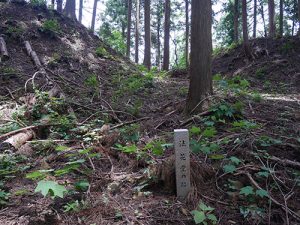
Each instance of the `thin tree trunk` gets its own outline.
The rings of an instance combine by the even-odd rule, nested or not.
[[[276,32],[275,21],[275,5],[274,0],[268,0],[268,4],[269,18],[269,37],[275,37]]]
[[[75,0],[67,0],[66,3],[64,10],[64,14],[69,17],[73,19],[76,19],[76,4]]]
[[[186,66],[188,69],[189,65],[189,36],[190,32],[189,25],[189,0],[185,0],[185,7],[186,11],[185,13],[186,19],[185,24],[186,22],[186,26],[185,41],[185,52]]]
[[[97,6],[98,0],[94,0],[93,11],[92,17],[91,28],[92,31],[95,31],[95,25],[97,10]]]
[[[300,37],[300,0],[298,0],[298,26],[299,24],[298,34]]]
[[[283,15],[284,17],[283,13],[284,15],[283,8],[283,3],[284,5],[283,0],[280,0],[280,14],[279,23],[280,27],[279,32],[279,36],[282,37],[283,35]]]
[[[262,0],[261,0],[260,4],[261,10],[261,16],[263,21],[264,33],[265,37],[267,37],[267,29],[265,20],[264,11],[264,4]]]
[[[158,0],[157,7],[157,48],[156,65],[158,69],[160,69],[161,57],[161,45],[160,38],[161,22],[161,7],[162,3],[161,0]]]
[[[239,22],[238,24],[239,16],[239,0],[235,0],[234,3],[234,42],[237,43],[239,38],[238,29]]]
[[[83,7],[83,0],[80,0],[79,3],[79,22],[82,23],[82,19]]]
[[[53,10],[55,6],[55,0],[51,0],[51,6]]]
[[[135,63],[138,63],[139,61],[139,31],[140,15],[140,0],[136,0],[136,15],[135,32]]]
[[[170,58],[170,47],[169,49],[170,41],[170,19],[171,9],[170,0],[166,0],[165,3],[165,16],[164,33],[164,48],[163,65],[163,70],[167,71],[169,70]]]
[[[211,0],[192,0],[191,33],[191,47],[190,70],[190,83],[189,90],[186,107],[186,112],[191,113],[201,111],[209,105],[206,99],[212,92],[212,70],[211,66],[212,60],[212,7]]]
[[[248,31],[247,14],[247,0],[242,0],[242,14],[243,26],[242,24],[243,30],[243,42],[245,54],[250,60],[252,57],[249,44]]]
[[[57,0],[57,11],[61,13],[62,13],[62,7],[63,9],[62,4],[63,3],[62,0]]]
[[[150,23],[151,15],[150,10],[151,0],[145,0],[144,4],[144,11],[145,17],[144,21],[145,31],[145,42],[144,59],[144,66],[148,69],[150,70],[151,68],[151,34]]]
[[[128,9],[127,13],[128,11],[127,20],[127,47],[126,56],[129,57],[130,57],[130,53],[131,41],[131,22],[132,6],[132,0],[128,0]]]
[[[254,14],[253,29],[253,38],[256,38],[256,34],[257,22],[257,0],[254,0],[254,13],[252,14]]]

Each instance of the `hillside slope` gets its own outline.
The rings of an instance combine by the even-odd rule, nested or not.
[[[251,40],[251,44],[255,57],[253,61],[247,61],[241,45],[223,51],[214,58],[214,95],[210,97],[212,106],[204,112],[194,116],[185,116],[184,109],[189,81],[184,75],[170,77],[164,73],[143,71],[117,53],[77,22],[51,11],[26,5],[0,3],[0,32],[6,42],[10,58],[0,63],[0,225],[73,224],[143,224],[147,225],[168,224],[195,224],[192,211],[196,209],[201,216],[204,209],[206,222],[217,220],[219,225],[238,224],[252,225],[261,224],[300,224],[300,192],[300,113],[299,79],[300,39],[295,37],[274,40],[264,39]],[[185,202],[178,201],[175,194],[173,130],[179,128],[190,129],[191,149],[191,173],[192,191]],[[44,65],[39,70],[26,52],[24,41],[29,41]],[[23,141],[15,143],[16,136]],[[200,202],[202,209],[197,208]]]

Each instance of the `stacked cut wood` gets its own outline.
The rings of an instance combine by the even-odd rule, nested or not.
[[[9,55],[7,50],[6,43],[3,37],[1,35],[0,38],[0,47],[1,59],[0,61],[5,61],[9,59]]]

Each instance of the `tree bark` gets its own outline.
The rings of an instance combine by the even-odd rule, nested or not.
[[[127,19],[127,47],[126,56],[130,58],[130,54],[131,40],[131,22],[132,6],[132,0],[128,0],[128,4]]]
[[[242,0],[242,14],[243,26],[242,24],[243,30],[243,43],[245,54],[250,60],[252,57],[252,55],[250,49],[249,43],[248,30],[247,13],[247,0]]]
[[[151,34],[150,23],[151,15],[150,10],[151,0],[145,0],[144,4],[144,11],[145,17],[144,21],[145,31],[145,42],[144,59],[144,66],[148,69],[150,70],[151,68]]]
[[[300,37],[300,0],[298,0],[298,23],[299,27],[298,34]]]
[[[35,135],[34,131],[30,130],[20,133],[17,134],[9,138],[0,145],[0,150],[2,151],[6,150],[13,149],[14,151],[18,149],[24,144],[28,141],[32,139]]]
[[[6,43],[3,37],[0,36],[0,50],[1,58],[0,62],[3,61],[7,61],[9,59],[9,55],[7,50]]]
[[[135,32],[135,63],[138,63],[139,61],[139,31],[140,15],[140,0],[136,0],[136,15]]]
[[[94,31],[95,31],[95,25],[97,10],[97,6],[98,0],[94,0],[93,11],[92,15],[91,30]]]
[[[269,37],[273,38],[274,37],[275,37],[276,30],[275,23],[275,5],[274,0],[268,0],[268,4],[269,18]]]
[[[254,0],[254,9],[253,16],[254,14],[253,29],[253,38],[256,38],[256,34],[257,22],[257,0]]]
[[[185,52],[186,66],[188,69],[189,65],[189,39],[190,35],[189,37],[190,32],[189,25],[189,0],[185,0],[185,10],[186,10],[185,14],[186,18],[185,22],[186,24],[185,43]]]
[[[26,41],[24,42],[25,46],[28,56],[30,56],[35,65],[38,69],[42,68],[42,65],[39,58],[38,57],[35,51],[33,51],[31,46],[29,42],[30,41]]]
[[[82,23],[82,19],[83,9],[83,0],[80,0],[79,3],[79,22]]]
[[[208,103],[206,100],[209,95],[212,94],[212,70],[211,66],[212,60],[212,7],[211,0],[192,0],[192,4],[191,29],[191,41],[190,76],[190,83],[186,107],[186,112],[191,113],[201,111],[206,108]]]
[[[279,36],[282,37],[283,35],[283,13],[284,15],[283,8],[283,0],[280,0],[280,10],[279,25]]]
[[[61,13],[62,13],[63,4],[63,0],[57,0],[57,11]]]
[[[239,24],[239,0],[235,0],[234,3],[234,42],[237,43],[239,38],[238,28]]]
[[[161,8],[162,4],[161,0],[158,0],[157,6],[157,10],[156,14],[157,18],[157,47],[156,64],[157,68],[160,69],[161,59],[161,45],[160,38],[161,32],[160,34],[161,26]]]
[[[170,47],[169,49],[170,41],[170,19],[171,9],[170,0],[166,0],[165,3],[165,15],[164,32],[164,48],[163,65],[163,70],[167,71],[169,70],[170,58]]]
[[[260,5],[261,12],[261,16],[263,21],[264,33],[265,37],[267,37],[267,29],[265,20],[264,11],[264,2],[261,0]]]
[[[66,4],[64,10],[64,14],[69,17],[73,19],[76,19],[76,4],[75,0],[66,0]]]

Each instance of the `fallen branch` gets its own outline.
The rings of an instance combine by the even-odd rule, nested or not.
[[[32,130],[27,130],[27,131],[19,133],[13,136],[12,136],[5,141],[0,145],[0,150],[2,151],[6,150],[11,149],[17,150],[18,149],[24,144],[28,141],[32,139],[35,135],[35,132]]]
[[[288,208],[284,205],[279,202],[268,194],[268,196],[267,197],[275,204],[279,206],[285,211],[286,211],[294,218],[299,221],[300,221],[300,216],[295,212]],[[259,186],[259,185],[254,179],[251,175],[250,173],[244,173],[249,179],[250,181],[257,189],[262,190],[264,189]]]
[[[112,130],[123,126],[132,124],[138,122],[145,120],[147,120],[151,118],[149,117],[145,117],[143,118],[142,118],[126,122],[124,122],[120,124],[116,125],[110,128],[112,129],[109,130]]]
[[[6,61],[10,58],[6,47],[6,43],[3,37],[0,36],[0,47],[1,59],[2,61]]]
[[[28,56],[30,56],[32,59],[35,65],[38,69],[42,68],[42,65],[39,58],[38,57],[36,52],[32,50],[32,48],[29,42],[30,41],[26,41],[24,42],[25,46]]]
[[[289,165],[293,167],[300,168],[300,163],[298,162],[286,159],[281,159],[277,157],[273,156],[269,159],[277,162],[278,162],[283,165]]]
[[[212,111],[205,111],[201,113],[193,116],[181,123],[180,126],[184,126],[187,125],[196,119],[197,119],[199,120],[201,116],[206,116],[212,113],[210,112]]]

